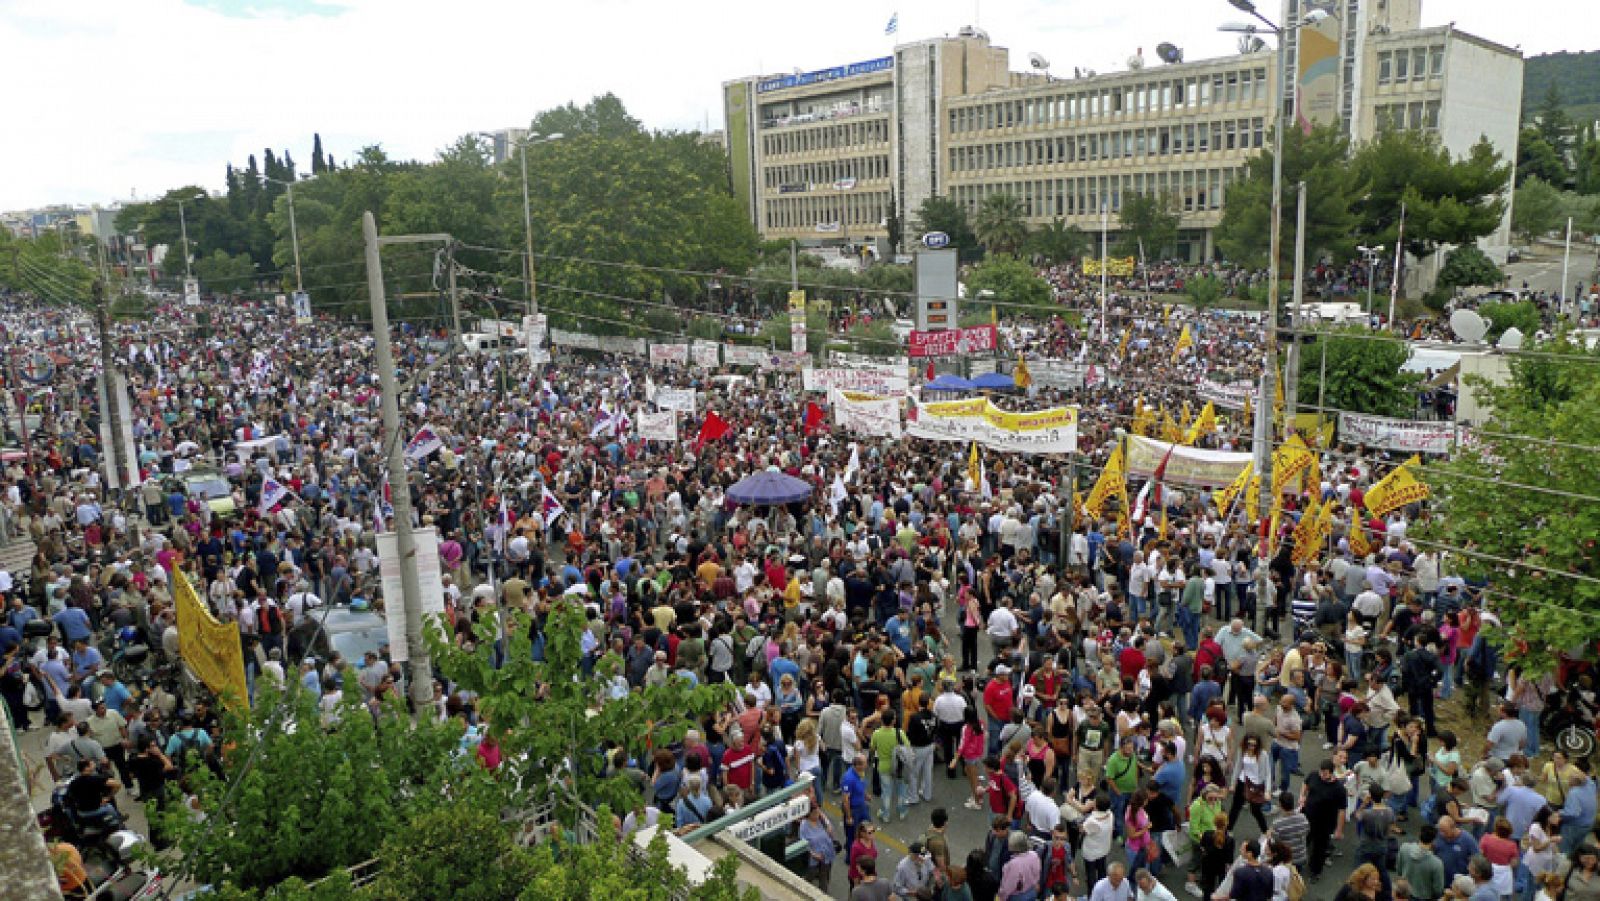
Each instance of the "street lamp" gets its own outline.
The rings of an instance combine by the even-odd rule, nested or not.
[[[1356,248],[1361,254],[1368,270],[1366,315],[1370,323],[1373,304],[1373,284],[1375,264],[1378,258],[1386,252],[1386,245],[1368,246],[1363,245]]]
[[[1227,23],[1219,27],[1220,31],[1253,35],[1265,30],[1277,39],[1274,109],[1271,217],[1269,245],[1269,277],[1264,362],[1259,384],[1253,431],[1254,467],[1260,481],[1259,502],[1263,523],[1273,495],[1269,474],[1274,371],[1277,367],[1277,342],[1283,177],[1282,168],[1284,122],[1283,111],[1287,75],[1283,40],[1287,30],[1261,14],[1252,0],[1227,0],[1231,6],[1253,17],[1261,23]],[[1325,10],[1314,10],[1307,13],[1295,28],[1318,24],[1330,16]],[[1261,539],[1261,554],[1268,554],[1266,528],[1264,524]]]
[[[527,163],[527,150],[530,146],[553,142],[564,137],[564,133],[556,132],[548,135],[533,133],[527,134],[519,141],[512,141],[519,151],[521,172],[525,227],[525,244],[528,298],[528,314],[535,317],[538,313],[531,222],[531,209]],[[485,137],[495,141],[496,136],[480,132]]]
[[[192,277],[190,266],[190,247],[187,235],[186,220],[184,209],[184,201],[206,199],[208,195],[203,192],[198,192],[191,197],[179,198],[177,202],[180,219],[180,226],[184,251],[185,273],[185,281],[188,282]]]
[[[296,277],[296,293],[303,293],[303,283],[293,199],[293,181],[277,179],[263,175],[265,181],[285,185],[286,190],[293,257]]]

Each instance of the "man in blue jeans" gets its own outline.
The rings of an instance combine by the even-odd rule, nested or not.
[[[1279,792],[1286,792],[1290,790],[1291,777],[1299,771],[1300,743],[1302,735],[1302,719],[1295,705],[1294,695],[1286,692],[1279,697],[1274,723],[1274,740],[1271,751],[1274,772],[1279,776]]]

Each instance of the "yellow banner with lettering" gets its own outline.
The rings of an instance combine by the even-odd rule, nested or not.
[[[1133,275],[1135,271],[1135,256],[1109,257],[1106,261],[1106,275],[1118,277],[1128,277]],[[1082,262],[1083,274],[1087,276],[1099,276],[1101,272],[1101,260],[1091,257],[1085,257]]]
[[[244,673],[242,649],[237,623],[218,623],[203,603],[180,568],[175,565],[170,577],[179,634],[180,655],[197,677],[229,707],[236,705],[249,708],[248,691]]]

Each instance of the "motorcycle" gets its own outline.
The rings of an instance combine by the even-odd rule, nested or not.
[[[1543,730],[1552,736],[1556,746],[1572,760],[1589,757],[1595,751],[1600,730],[1600,704],[1592,690],[1585,690],[1581,686],[1586,677],[1581,677],[1577,685],[1551,693],[1540,721]]]
[[[37,817],[41,830],[48,839],[66,842],[77,848],[82,858],[87,878],[81,889],[66,896],[84,901],[142,901],[156,897],[162,890],[163,878],[159,871],[146,869],[136,862],[136,851],[145,841],[138,833],[127,829],[120,814],[105,816],[88,816],[73,810],[66,800],[66,789],[70,779],[57,784],[52,793],[50,807]]]

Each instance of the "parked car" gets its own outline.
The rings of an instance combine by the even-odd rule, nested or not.
[[[188,497],[204,501],[210,508],[213,515],[223,518],[232,518],[237,512],[232,487],[226,476],[216,469],[208,468],[195,468],[183,472],[182,479],[185,493]]]
[[[379,652],[390,643],[386,618],[370,609],[357,609],[347,606],[331,606],[326,611],[323,627],[315,642],[314,653],[322,659],[328,659],[333,651],[338,651],[351,665],[359,665],[367,651]]]

